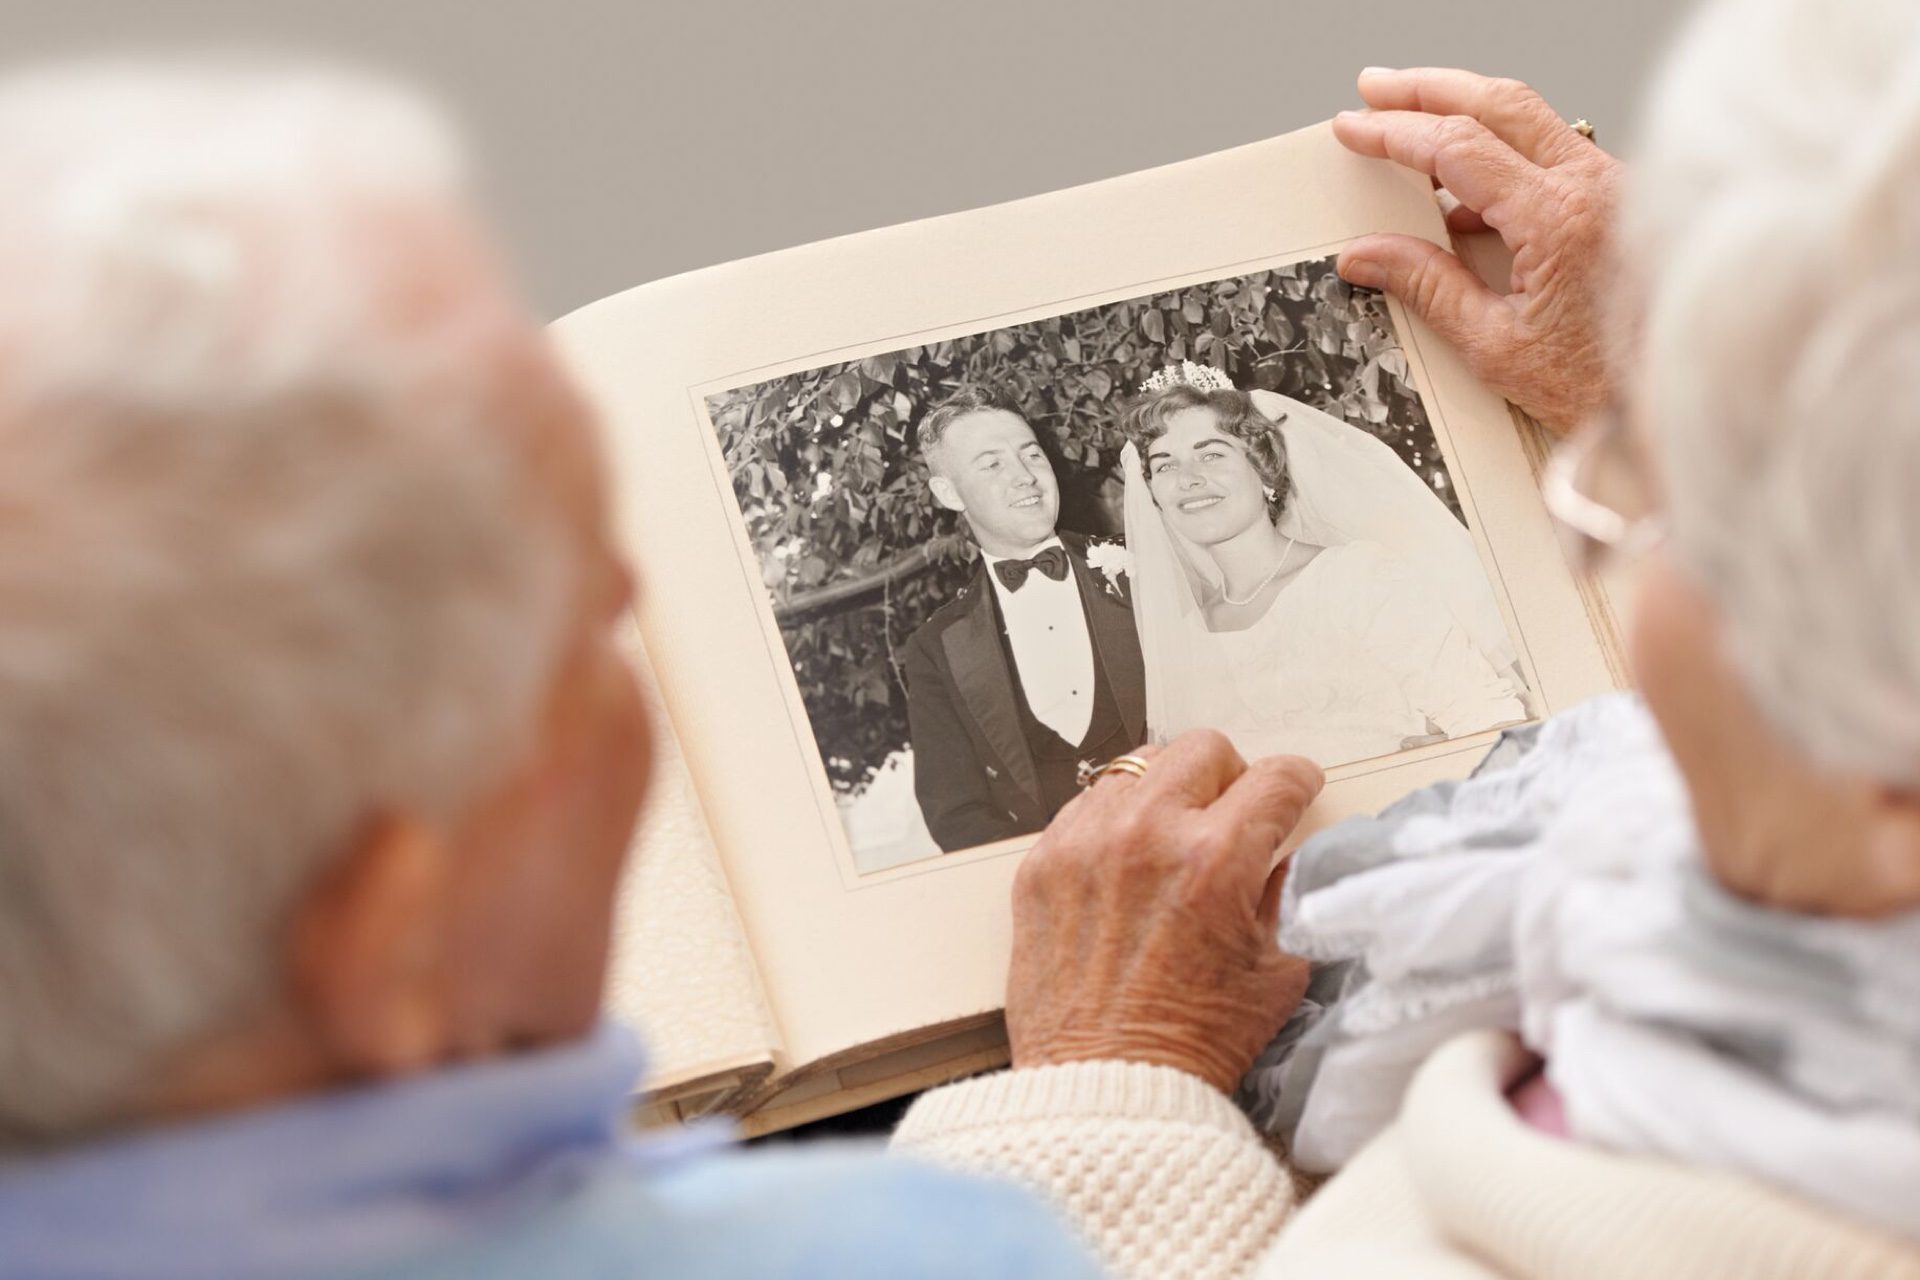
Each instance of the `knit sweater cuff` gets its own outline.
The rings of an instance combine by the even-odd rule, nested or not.
[[[1055,1122],[1088,1119],[1117,1119],[1173,1123],[1252,1137],[1249,1122],[1225,1095],[1195,1075],[1164,1065],[1117,1060],[1099,1060],[1009,1070],[943,1087],[919,1098],[895,1136],[901,1139],[1035,1120]]]
[[[1250,1275],[1291,1211],[1295,1200],[1288,1175],[1229,1099],[1197,1077],[1170,1067],[1121,1061],[1092,1061],[1014,1070],[942,1088],[919,1099],[894,1134],[893,1149],[968,1171],[1011,1179],[1044,1196],[1083,1234],[1113,1275],[1129,1280],[1235,1280]]]

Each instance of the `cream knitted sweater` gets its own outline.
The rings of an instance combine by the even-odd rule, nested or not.
[[[1120,1277],[1139,1278],[1416,1276],[1421,1277],[1611,1277],[1920,1280],[1920,1249],[1745,1180],[1656,1161],[1620,1157],[1536,1132],[1517,1119],[1504,1094],[1526,1057],[1511,1036],[1487,1031],[1457,1039],[1427,1062],[1409,1091],[1399,1120],[1302,1207],[1286,1170],[1230,1101],[1194,1076],[1145,1063],[1095,1062],[1005,1072],[934,1091],[915,1104],[894,1136],[895,1150],[1025,1183],[1058,1205]]]

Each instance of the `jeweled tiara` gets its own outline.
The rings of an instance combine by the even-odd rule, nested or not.
[[[1184,359],[1177,365],[1168,365],[1148,377],[1138,388],[1141,394],[1156,393],[1176,386],[1185,385],[1204,392],[1233,389],[1233,382],[1223,371]]]

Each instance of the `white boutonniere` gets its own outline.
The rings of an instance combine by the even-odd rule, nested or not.
[[[1086,548],[1087,564],[1101,582],[1103,589],[1116,598],[1125,600],[1121,579],[1131,574],[1131,557],[1125,545],[1116,541],[1089,542]]]

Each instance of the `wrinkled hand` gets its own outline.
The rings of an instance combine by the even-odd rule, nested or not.
[[[1107,1058],[1157,1063],[1189,1071],[1229,1093],[1298,1003],[1307,984],[1308,965],[1279,951],[1275,935],[1281,878],[1270,862],[1324,782],[1320,769],[1299,757],[1270,757],[1246,764],[1221,734],[1202,730],[1185,734],[1161,750],[1141,749],[1151,763],[1145,777],[1108,776],[1064,808],[1028,855],[1014,885],[1014,936],[1006,1015],[1015,1067]]]
[[[1609,250],[1621,163],[1572,129],[1545,101],[1525,85],[1453,69],[1362,72],[1358,89],[1371,110],[1341,113],[1333,128],[1342,144],[1363,155],[1388,158],[1433,177],[1457,205],[1447,216],[1455,232],[1494,229],[1514,253],[1510,295],[1496,295],[1456,256],[1426,240],[1400,235],[1372,235],[1354,242],[1341,254],[1337,269],[1350,283],[1385,289],[1459,350],[1475,374],[1549,429],[1564,433],[1610,398],[1603,327],[1604,294],[1613,265]]]

